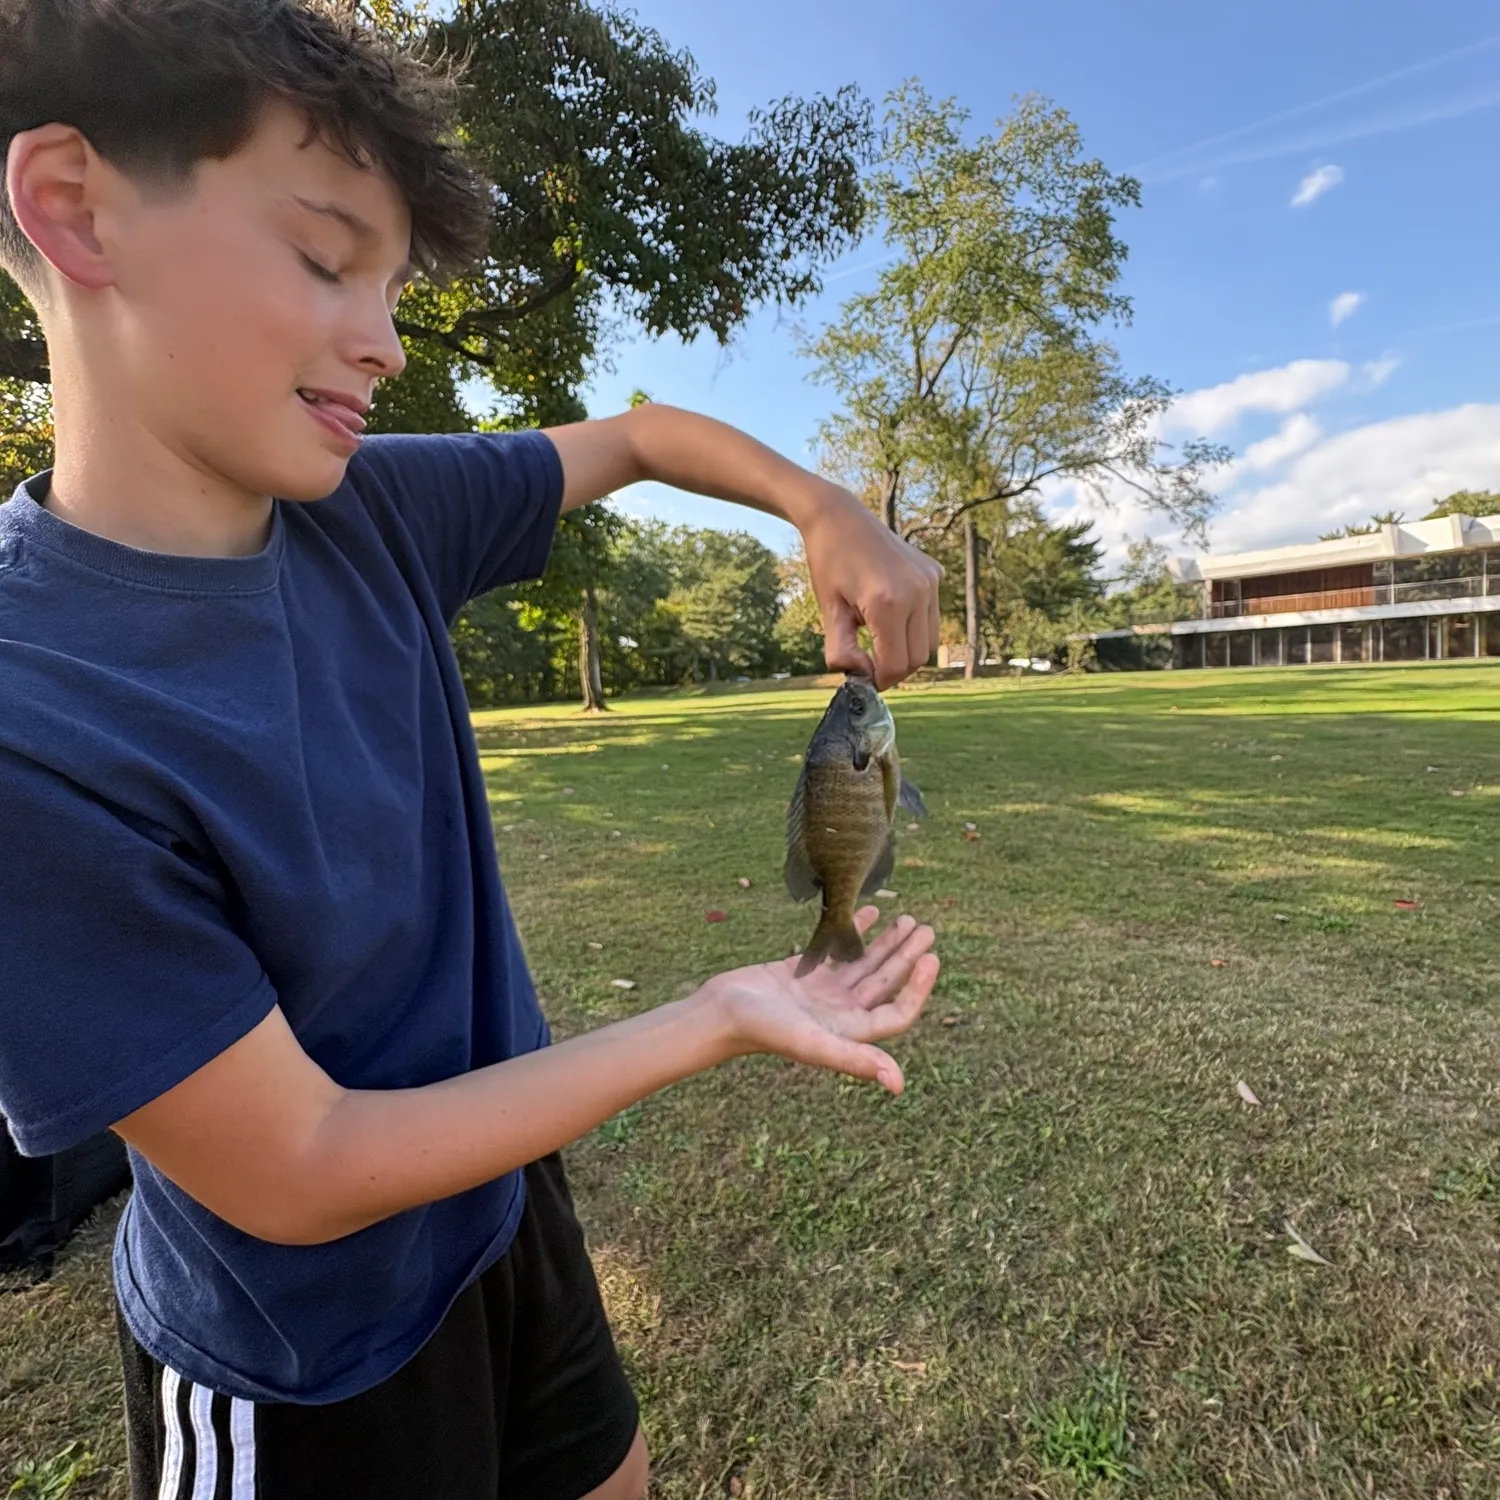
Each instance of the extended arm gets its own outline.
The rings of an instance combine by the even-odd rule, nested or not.
[[[850,492],[796,465],[735,428],[700,415],[650,403],[616,417],[548,429],[564,465],[564,511],[592,502],[635,481],[652,480],[703,495],[735,502],[788,521],[801,532],[825,628],[826,656],[830,669],[870,673],[882,689],[925,665],[938,645],[940,565],[887,530]],[[858,628],[868,626],[874,645],[874,664],[859,645]]]

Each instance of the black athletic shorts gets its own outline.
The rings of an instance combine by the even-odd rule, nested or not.
[[[638,1407],[615,1348],[560,1160],[555,1154],[526,1168],[527,1201],[515,1240],[502,1258],[461,1294],[436,1332],[409,1362],[375,1388],[340,1402],[316,1406],[249,1402],[194,1385],[144,1352],[120,1320],[132,1500],[577,1500],[609,1478],[627,1457],[638,1427]]]

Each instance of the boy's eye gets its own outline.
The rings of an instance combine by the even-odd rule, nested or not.
[[[340,282],[340,275],[324,266],[304,253],[299,252],[302,260],[307,269],[320,279],[329,283],[336,284]]]

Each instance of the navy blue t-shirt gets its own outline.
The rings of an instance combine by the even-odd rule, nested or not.
[[[268,546],[247,559],[204,559],[146,553],[86,533],[44,510],[46,474],[0,505],[0,1108],[22,1153],[49,1154],[98,1132],[169,1089],[247,1033],[279,1003],[304,1050],[342,1086],[390,1090],[428,1084],[534,1050],[549,1040],[501,888],[483,779],[446,626],[469,598],[542,572],[563,494],[560,459],[547,437],[530,434],[370,438],[333,495],[313,504],[276,503]],[[520,1172],[317,1247],[274,1246],[212,1215],[135,1155],[135,1188],[115,1242],[115,1282],[126,1321],[145,1349],[195,1382],[239,1397],[318,1404],[350,1397],[388,1377],[425,1342],[462,1288],[506,1250],[523,1207]]]

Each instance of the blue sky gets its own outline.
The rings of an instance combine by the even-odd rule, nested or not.
[[[1500,13],[1476,0],[1270,3],[1224,6],[1174,0],[1022,6],[967,0],[762,0],[753,6],[641,0],[639,18],[691,53],[718,85],[717,133],[740,135],[748,110],[783,94],[830,91],[851,80],[877,101],[908,75],[971,109],[975,129],[987,128],[1018,92],[1040,91],[1074,114],[1090,153],[1143,179],[1143,206],[1122,218],[1135,322],[1116,337],[1130,371],[1155,374],[1186,394],[1171,416],[1172,436],[1203,432],[1233,446],[1241,458],[1220,479],[1215,551],[1290,543],[1391,504],[1417,515],[1428,496],[1461,487],[1500,487],[1500,198]],[[793,324],[816,328],[834,315],[842,298],[871,281],[882,246],[869,238],[834,269],[823,298],[793,314],[761,313],[731,348],[638,340],[622,345],[587,393],[594,416],[621,410],[631,389],[729,421],[802,462],[831,400],[796,354]],[[747,511],[640,485],[619,497],[628,510],[696,524],[745,526],[782,548],[791,531]],[[1161,521],[1126,504],[1095,514],[1111,545],[1148,533],[1183,551]],[[1080,497],[1063,491],[1050,500],[1058,514],[1090,513]]]

